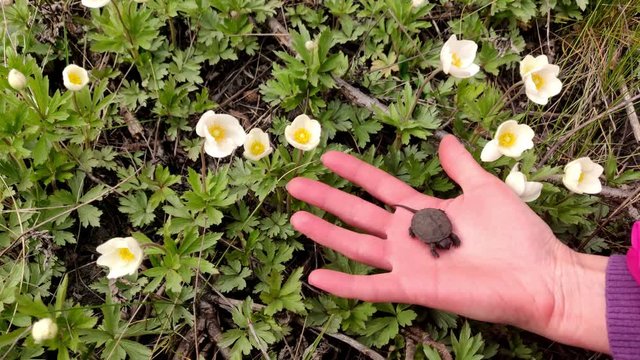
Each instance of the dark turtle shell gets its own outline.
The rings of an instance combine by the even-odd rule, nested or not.
[[[418,238],[424,242],[429,243],[438,242],[450,236],[452,232],[452,225],[445,212],[439,209],[428,208],[417,211],[414,215],[411,222],[411,232]]]

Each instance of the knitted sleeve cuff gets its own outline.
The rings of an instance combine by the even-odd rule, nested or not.
[[[615,360],[635,360],[640,359],[640,286],[635,280],[630,273],[624,256],[618,255],[614,255],[609,258],[606,276],[606,304],[607,326],[610,349]]]

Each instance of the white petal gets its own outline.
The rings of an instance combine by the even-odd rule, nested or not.
[[[560,69],[558,65],[548,64],[544,66],[538,72],[544,77],[558,77],[559,73],[560,73]]]
[[[478,46],[474,41],[468,40],[459,40],[454,43],[451,47],[451,51],[455,53],[460,57],[461,63],[460,68],[465,68],[472,64],[475,59],[478,47]]]
[[[543,184],[539,182],[526,182],[525,190],[524,191],[520,196],[521,199],[525,202],[531,202],[535,200],[540,196],[543,186]]]
[[[224,139],[230,141],[233,146],[237,147],[242,146],[244,143],[246,138],[246,134],[244,130],[240,124],[235,124],[226,128],[228,132],[227,139]]]
[[[126,247],[131,251],[137,261],[139,261],[138,266],[140,262],[141,263],[144,253],[141,246],[140,245],[136,239],[132,237],[128,237],[124,239],[126,243]]]
[[[312,140],[315,139],[319,139],[321,135],[321,127],[320,123],[316,120],[312,120],[308,123],[307,128],[310,132],[312,136]]]
[[[205,152],[210,156],[217,158],[222,158],[230,155],[235,149],[234,145],[227,142],[218,143],[214,141],[211,141],[207,139],[204,146]]]
[[[527,150],[532,149],[534,145],[532,140],[535,135],[533,131],[528,125],[524,124],[516,124],[510,124],[504,127],[502,132],[508,131],[513,133],[516,137],[515,143],[509,147],[504,147],[500,146],[499,151],[504,155],[510,157],[517,158],[521,156],[523,152]]]
[[[82,0],[81,2],[83,6],[91,8],[99,8],[104,6],[108,4],[111,0]]]
[[[477,64],[472,64],[467,67],[463,68],[451,67],[450,70],[450,74],[455,77],[458,78],[462,79],[471,77],[475,75],[475,74],[479,72],[480,68]]]
[[[296,128],[303,127],[307,127],[308,122],[312,119],[311,118],[305,114],[300,114],[302,115],[298,115],[292,122],[291,125]]]
[[[495,137],[498,138],[503,132],[508,131],[513,131],[512,129],[516,127],[518,125],[517,121],[513,120],[509,120],[500,124],[496,131],[496,133]]]
[[[105,254],[111,252],[120,247],[124,247],[126,243],[126,239],[122,237],[117,237],[109,240],[102,244],[97,247],[96,246],[96,251],[101,254]]]
[[[231,128],[236,126],[240,126],[240,124],[239,120],[235,117],[231,115],[227,114],[215,114],[215,124],[219,125],[224,128]]]
[[[197,135],[201,137],[205,137],[208,132],[208,128],[214,120],[215,116],[216,115],[214,111],[208,110],[210,111],[205,112],[200,118],[196,126],[196,131]]]
[[[548,97],[545,96],[541,94],[536,90],[530,90],[527,88],[525,92],[526,92],[527,97],[533,102],[540,105],[546,105],[548,102]]]
[[[590,194],[597,194],[601,192],[602,190],[602,186],[600,180],[596,177],[586,176],[583,180],[579,185],[579,186],[583,193]]]
[[[534,58],[533,56],[527,55],[520,63],[520,74],[523,79],[527,76],[544,68],[548,63],[548,59],[546,55],[540,55]]]
[[[119,262],[119,256],[116,251],[114,251],[109,253],[99,256],[96,262],[97,265],[102,266],[111,267]]]
[[[294,134],[297,129],[291,124],[292,125],[287,125],[285,128],[285,138],[288,143],[291,144],[295,143]]]
[[[496,140],[491,140],[486,144],[481,153],[481,160],[484,162],[490,162],[494,161],[498,159],[502,156],[501,152],[498,149],[498,141]]]
[[[452,58],[451,47],[452,42],[456,41],[456,35],[451,35],[451,37],[444,43],[440,53],[440,57],[441,65],[445,74],[449,74],[451,67]]]
[[[120,266],[116,267],[110,267],[107,276],[108,279],[114,279],[129,275],[129,268],[123,266]]]
[[[586,168],[584,171],[586,171],[588,175],[592,176],[596,178],[597,178],[603,174],[604,170],[602,166],[598,164],[593,162],[589,159],[591,162]]]
[[[575,193],[581,194],[582,192],[579,186],[579,179],[581,175],[582,171],[582,167],[578,161],[574,160],[566,165],[564,171],[565,172],[562,179],[564,185],[571,191]]]
[[[506,178],[504,183],[509,186],[519,197],[525,192],[526,183],[527,183],[525,175],[521,172],[512,170]]]
[[[562,88],[562,83],[559,79],[555,77],[552,77],[545,81],[545,86],[543,87],[545,92],[548,97],[552,97],[559,94],[561,92]]]

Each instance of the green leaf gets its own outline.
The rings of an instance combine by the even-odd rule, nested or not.
[[[66,299],[68,284],[68,275],[65,274],[65,275],[56,292],[56,299],[54,309],[58,312],[62,310]]]
[[[78,216],[81,224],[85,228],[89,226],[96,227],[100,227],[100,218],[103,212],[96,207],[92,205],[87,204],[82,206],[77,209]]]

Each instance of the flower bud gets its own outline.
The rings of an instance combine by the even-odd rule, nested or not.
[[[53,339],[57,335],[58,327],[54,320],[50,318],[45,318],[40,320],[33,324],[32,329],[32,336],[36,343],[40,343],[40,342]]]
[[[305,48],[310,51],[313,51],[317,46],[316,42],[311,40],[305,42]]]
[[[19,71],[15,69],[11,69],[8,75],[8,81],[11,87],[16,90],[19,91],[23,90],[26,87],[27,81],[26,77]]]

